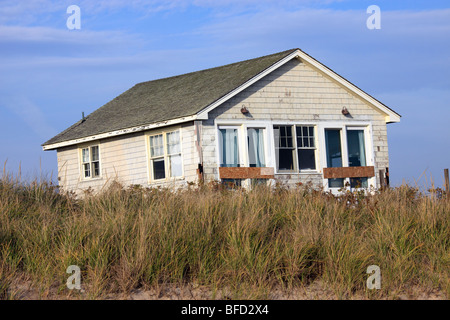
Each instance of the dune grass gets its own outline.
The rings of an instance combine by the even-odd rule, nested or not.
[[[287,290],[320,280],[340,298],[350,298],[356,295],[371,299],[383,298],[394,299],[411,285],[441,290],[449,297],[450,237],[450,198],[444,194],[437,196],[424,195],[412,187],[403,186],[368,195],[348,193],[338,197],[304,186],[294,189],[256,187],[253,191],[223,189],[217,184],[190,187],[183,190],[147,189],[136,186],[125,188],[116,183],[99,195],[88,194],[80,200],[71,194],[63,194],[49,182],[21,183],[5,174],[0,181],[0,299],[14,299],[12,283],[18,279],[28,279],[43,293],[55,286],[61,295],[74,295],[66,286],[68,265],[78,265],[82,272],[83,298],[100,299],[111,293],[127,293],[137,288],[149,288],[166,283],[177,284],[195,283],[216,290],[228,288],[232,299],[266,299],[273,288],[281,287]],[[368,265],[379,265],[383,282],[380,290],[368,290],[366,285]]]

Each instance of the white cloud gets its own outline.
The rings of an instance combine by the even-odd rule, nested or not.
[[[0,24],[30,25],[38,21],[42,21],[42,16],[54,14],[64,15],[68,6],[75,4],[81,8],[82,14],[96,14],[127,9],[139,12],[143,15],[164,11],[183,10],[192,6],[214,9],[232,8],[234,12],[250,9],[255,10],[261,10],[268,7],[279,7],[290,8],[302,6],[319,5],[325,5],[338,2],[344,2],[349,0],[299,0],[295,1],[283,0],[179,0],[99,0],[95,1],[89,0],[81,0],[77,1],[69,0],[28,0],[24,1],[10,0],[5,0],[0,3]]]
[[[12,97],[4,97],[0,102],[0,106],[4,106],[18,116],[34,133],[42,139],[49,139],[47,138],[53,136],[58,132],[54,128],[49,125],[46,118],[44,114],[39,107],[27,98],[23,96],[14,96]]]
[[[0,26],[0,42],[49,42],[63,43],[84,44],[95,44],[100,42],[102,45],[114,43],[115,44],[119,43],[123,45],[131,41],[138,41],[140,40],[137,35],[133,35],[118,31],[97,31],[83,30],[83,32],[71,31],[67,29],[58,29],[47,27],[6,26]]]

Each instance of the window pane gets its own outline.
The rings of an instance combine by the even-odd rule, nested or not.
[[[344,179],[342,178],[339,178],[335,179],[328,179],[328,187],[331,188],[343,188],[344,186]]]
[[[325,129],[325,135],[327,163],[327,167],[342,167],[341,142],[340,135],[341,129]],[[344,181],[343,177],[338,179],[328,179],[328,188],[344,188]]]
[[[99,162],[94,162],[92,163],[93,169],[93,177],[96,177],[100,175],[99,164]]]
[[[313,149],[298,149],[299,166],[300,170],[314,170],[316,169],[315,162],[315,150]]]
[[[350,178],[350,182],[351,188],[368,188],[368,179],[367,177],[363,177],[361,178]]]
[[[91,164],[87,163],[83,165],[84,173],[84,177],[90,177],[90,165]]]
[[[99,157],[98,146],[93,146],[95,147],[91,147],[92,157],[92,161],[98,161],[99,159]]]
[[[265,167],[264,143],[264,136],[263,138],[264,129],[249,128],[247,131],[248,150],[249,160],[249,167]]]
[[[82,149],[82,162],[84,163],[89,162],[89,148],[86,148]]]
[[[180,153],[181,152],[180,139],[179,131],[175,131],[167,134],[167,144],[168,154]]]
[[[349,166],[366,166],[365,148],[364,137],[364,130],[347,130],[348,155],[349,157]]]
[[[164,158],[159,158],[161,159],[157,159],[153,160],[153,178],[154,180],[163,179],[165,178],[165,167]]]
[[[150,137],[150,148],[151,156],[153,157],[160,156],[164,155],[163,142],[163,135],[161,134],[159,135]]]
[[[221,167],[239,167],[239,155],[238,134],[238,130],[233,128],[227,129],[221,128],[223,129],[219,129],[219,138],[220,164]]]
[[[341,129],[325,129],[326,146],[327,160],[327,167],[342,167],[341,145],[340,134]]]
[[[307,148],[310,147],[309,144],[309,138],[305,137],[303,139],[303,147]]]
[[[293,158],[294,152],[293,154],[294,149],[278,149],[274,151],[276,152],[277,165],[277,170],[294,170],[294,162]]]
[[[286,129],[287,135],[286,134],[287,147],[293,147],[292,131],[292,128],[291,127],[287,127]]]
[[[170,176],[173,177],[178,177],[182,176],[182,170],[181,159],[181,155],[174,155],[176,156],[171,156],[169,157],[170,165]]]
[[[303,135],[304,136],[308,136],[308,127],[302,127]]]

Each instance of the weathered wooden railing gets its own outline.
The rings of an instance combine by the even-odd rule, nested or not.
[[[274,179],[274,168],[270,167],[219,167],[219,175],[221,179]]]
[[[374,177],[375,173],[374,166],[362,166],[358,167],[341,167],[323,168],[324,179],[348,178],[350,178]]]

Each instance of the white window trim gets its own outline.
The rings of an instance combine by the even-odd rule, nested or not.
[[[146,141],[147,167],[147,178],[149,184],[155,184],[167,182],[172,181],[184,180],[185,178],[184,164],[183,153],[183,149],[182,126],[177,126],[175,127],[171,127],[163,130],[151,131],[146,132],[144,136]],[[169,156],[167,148],[167,134],[175,131],[179,131],[180,143],[181,167],[181,176],[175,177],[170,177],[170,164],[168,160]],[[152,157],[150,151],[150,137],[159,135],[163,134],[163,148],[164,154],[162,157],[164,158],[165,174],[165,178],[161,179],[153,179],[153,172]]]
[[[280,121],[276,121],[271,124],[272,136],[272,145],[273,153],[275,156],[275,146],[274,133],[273,126],[289,126],[294,127],[293,135],[294,139],[293,143],[295,152],[295,169],[292,171],[277,171],[276,160],[275,158],[274,162],[274,170],[275,174],[282,175],[303,175],[320,174],[321,170],[319,158],[318,126],[317,122],[304,121],[285,121],[287,122]],[[314,126],[314,137],[315,149],[314,147],[315,165],[316,169],[300,170],[298,160],[298,152],[296,126]]]
[[[215,123],[216,154],[217,164],[217,173],[219,172],[221,155],[219,145],[219,129],[226,128],[231,128],[238,129],[239,153],[239,161],[240,167],[249,167],[248,145],[247,138],[247,132],[248,128],[259,128],[264,129],[264,143],[265,167],[275,167],[274,160],[272,156],[272,144],[269,144],[272,138],[273,130],[271,130],[271,124],[267,121],[248,121],[236,120],[216,120]]]
[[[219,129],[224,127],[229,128],[238,128],[238,133],[240,164],[241,167],[249,167],[247,135],[248,128],[260,128],[264,129],[265,163],[266,167],[273,167],[275,175],[302,175],[321,174],[319,155],[318,125],[318,121],[269,121],[271,120],[261,121],[257,120],[248,121],[237,119],[216,119],[214,123],[215,125],[216,150],[217,168],[217,173],[219,172],[220,164],[220,153],[218,140],[219,138]],[[274,134],[273,126],[278,125],[294,126],[297,125],[310,126],[314,126],[315,142],[315,158],[316,170],[308,170],[284,171],[278,172],[276,164]],[[297,144],[295,138],[295,151],[297,154]],[[298,156],[296,155],[296,161]]]
[[[102,156],[100,140],[96,142],[87,144],[78,145],[78,157],[79,161],[78,164],[79,174],[79,181],[82,182],[98,180],[102,180]],[[94,177],[93,176],[92,158],[91,153],[91,148],[97,146],[98,148],[99,158],[98,163],[99,161],[99,175]],[[83,163],[84,165],[82,154],[82,150],[88,148],[89,148],[90,168],[91,175],[89,177],[85,177],[84,172]]]
[[[341,129],[342,167],[348,167],[348,157],[347,134],[347,130],[351,130],[364,129],[364,137],[366,156],[366,166],[375,166],[375,154],[373,146],[372,126],[371,122],[350,122],[343,121],[339,122],[326,122],[318,124],[317,128],[318,130],[318,136],[320,143],[320,150],[322,150],[320,157],[321,168],[327,168],[325,133],[325,129]],[[331,193],[338,193],[339,188],[330,188],[328,185],[328,179],[323,178],[323,186],[325,190],[333,191]],[[376,175],[373,177],[368,177],[368,187],[372,186],[377,189]],[[349,182],[349,178],[344,178],[344,185]]]
[[[274,175],[323,175],[323,168],[327,168],[326,159],[325,139],[324,128],[334,128],[341,129],[341,141],[343,150],[343,166],[348,166],[348,158],[346,132],[346,128],[364,128],[365,132],[366,166],[375,166],[375,152],[373,147],[372,124],[370,121],[322,121],[264,120],[262,121],[258,120],[252,121],[237,119],[215,119],[214,123],[215,127],[216,148],[217,170],[217,177],[219,172],[220,162],[220,155],[218,141],[218,131],[219,127],[233,127],[238,128],[239,140],[240,166],[248,166],[247,142],[246,140],[247,128],[265,128],[265,144],[266,166],[274,168]],[[315,152],[316,170],[304,170],[293,172],[278,172],[276,164],[274,134],[273,126],[284,125],[314,126],[315,142]],[[377,188],[376,177],[368,178],[368,185]],[[324,186],[326,190],[337,189],[335,188],[328,188],[328,180],[322,178]],[[295,138],[295,146],[297,146]]]
[[[268,138],[269,134],[268,133],[268,129],[266,124],[262,124],[258,125],[257,123],[245,123],[243,126],[244,132],[243,137],[244,135],[244,139],[245,161],[246,167],[250,167],[250,163],[248,151],[248,138],[247,140],[248,133],[248,129],[263,129],[264,147],[264,157],[265,167],[268,167],[268,163],[271,163],[272,160],[271,160],[268,143]]]

